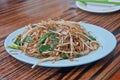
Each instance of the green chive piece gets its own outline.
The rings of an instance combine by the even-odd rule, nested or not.
[[[11,44],[13,45],[8,46],[8,48],[15,49],[20,49],[20,46],[15,44]]]
[[[58,45],[58,41],[57,36],[58,35],[54,34],[52,36],[52,42],[53,46],[57,46]]]
[[[24,43],[28,43],[32,42],[32,37],[31,36],[27,36],[25,40],[24,39]]]
[[[51,36],[51,33],[47,33],[45,34],[39,39],[37,45],[38,43],[38,46],[43,42],[50,36]]]
[[[46,44],[48,45],[42,45],[39,49],[39,53],[41,53],[47,51],[53,51],[53,49],[50,45]]]
[[[65,54],[61,54],[60,57],[64,59],[67,59],[68,57],[68,55],[64,53]]]
[[[92,36],[88,36],[91,40],[96,41],[96,39]]]
[[[21,44],[21,35],[18,35],[14,42],[14,44],[19,45]]]
[[[85,34],[88,38],[90,40],[96,41],[96,38],[91,35],[87,35],[84,31],[83,34]]]
[[[81,56],[80,54],[75,54],[74,57],[77,58]]]
[[[52,44],[53,46],[57,46],[58,44],[57,34],[53,33],[52,32],[51,38],[52,36]],[[55,31],[55,28],[54,27],[50,27],[50,30]]]

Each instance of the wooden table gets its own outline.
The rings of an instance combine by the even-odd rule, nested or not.
[[[76,7],[75,2],[72,0],[0,0],[0,80],[50,80],[74,80],[101,80],[120,80],[120,11],[114,12],[115,13],[101,14],[91,13],[84,11],[83,11]],[[111,54],[100,60],[99,61],[84,65],[80,66],[64,68],[49,68],[37,66],[35,69],[31,69],[31,65],[17,60],[11,56],[7,53],[4,47],[4,41],[7,36],[12,32],[28,24],[37,23],[41,21],[42,20],[46,20],[50,18],[60,18],[66,20],[79,21],[83,21],[97,25],[103,27],[111,32],[116,36],[117,40],[117,44],[116,48]],[[105,53],[100,53],[103,54]]]

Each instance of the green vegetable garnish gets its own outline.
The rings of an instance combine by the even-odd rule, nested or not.
[[[57,35],[53,33],[52,38],[52,44],[53,46],[57,46],[58,44],[58,42]]]
[[[15,49],[20,49],[21,41],[21,35],[18,35],[12,45],[8,46],[8,48]]]
[[[21,44],[21,37],[22,36],[18,35],[14,42],[14,44],[19,45]]]
[[[75,54],[74,57],[77,58],[81,56],[80,54]]]
[[[61,54],[60,57],[64,59],[67,59],[68,58],[67,54],[63,53],[65,54]]]
[[[13,45],[8,46],[8,48],[15,49],[20,49],[20,46],[15,44],[11,44]]]
[[[37,44],[38,44],[39,47],[40,45],[39,49],[39,53],[41,53],[47,51],[52,51],[54,46],[56,46],[58,44],[57,40],[58,42],[57,35],[57,34],[50,32],[45,34],[39,39]],[[40,46],[48,37],[50,37],[51,36],[52,40],[52,42],[50,46],[49,44]],[[55,28],[54,27],[50,27],[50,30],[55,30]]]
[[[32,42],[32,37],[31,36],[27,36],[24,41],[24,43],[28,43]]]
[[[53,31],[56,29],[53,27],[48,28]]]
[[[83,32],[83,34],[85,34],[88,38],[90,40],[96,41],[96,40],[93,36],[89,35],[86,34],[88,33]]]
[[[45,34],[39,39],[37,45],[38,43],[38,46],[48,38],[51,34],[52,33],[47,33]]]
[[[96,39],[92,36],[88,36],[91,40],[96,41]]]
[[[39,49],[39,53],[41,53],[47,51],[53,51],[53,48],[49,45],[42,45]]]
[[[51,38],[52,36],[52,44],[53,46],[57,46],[58,44],[57,34],[53,33],[52,32]],[[56,29],[54,27],[50,27],[50,30],[54,31]]]

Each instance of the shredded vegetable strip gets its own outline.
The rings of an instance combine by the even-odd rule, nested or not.
[[[49,58],[45,58],[41,60],[40,60],[31,67],[33,68],[37,65],[45,61],[55,60],[54,59],[56,58],[54,57],[47,57]]]
[[[7,47],[14,49],[17,49],[23,51],[26,55],[38,58],[40,58],[40,60],[31,67],[33,68],[37,65],[45,61],[54,61],[62,59],[69,59],[71,60],[77,57],[79,57],[90,53],[90,52],[95,50],[99,48],[100,44],[99,43],[94,36],[91,35],[90,32],[86,31],[86,29],[77,22],[70,21],[58,20],[50,20],[46,21],[41,21],[40,23],[33,25],[31,25],[31,24],[25,27],[25,31],[21,34],[18,35],[13,41],[14,44]]]

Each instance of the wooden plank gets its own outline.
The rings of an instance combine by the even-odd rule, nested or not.
[[[99,14],[91,13],[81,10],[76,6],[74,1],[70,0],[53,0],[55,1],[47,0],[4,0],[0,1],[0,79],[3,80],[15,80],[13,79],[20,80],[66,80],[70,79],[71,80],[109,80],[107,79],[114,80],[118,80],[120,77],[119,78],[120,72],[120,24],[120,11],[112,13],[106,14]],[[100,26],[108,30],[113,33],[116,37],[118,43],[115,50],[109,55],[102,59],[93,63],[88,64],[81,66],[65,68],[47,68],[38,66],[34,69],[30,69],[32,65],[25,63],[19,61],[15,59],[6,52],[3,44],[6,37],[12,32],[28,24],[37,23],[41,21],[42,20],[46,20],[50,18],[54,18],[56,19],[58,18],[66,20],[77,21],[83,21]]]

